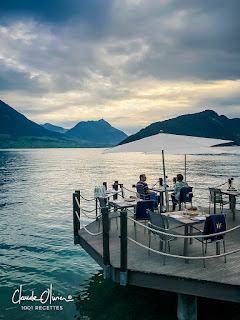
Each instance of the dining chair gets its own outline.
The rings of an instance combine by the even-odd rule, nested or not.
[[[219,243],[219,250],[220,248],[220,242],[224,243],[223,244],[223,249],[225,254],[226,250],[225,243],[225,234],[221,235],[217,235],[217,232],[218,233],[226,231],[226,223],[225,214],[221,213],[222,214],[217,214],[211,215],[207,217],[206,218],[204,226],[204,230],[197,229],[194,225],[192,228],[197,230],[199,232],[193,233],[191,234],[196,236],[196,238],[194,238],[202,243],[202,253],[204,258],[207,251],[207,245],[210,243],[216,243],[216,254],[218,254],[218,250],[217,243]],[[197,235],[206,235],[205,237],[198,238]],[[205,259],[203,259],[203,265],[205,268]],[[207,235],[212,234],[216,234],[216,235],[212,236],[208,236]],[[226,255],[224,258],[226,264]]]
[[[183,187],[180,191],[179,205],[179,211],[181,211],[181,204],[184,203],[186,207],[186,203],[191,203],[192,206],[193,191],[192,193],[192,189],[194,188],[190,187]]]
[[[146,200],[142,201],[138,201],[137,204],[136,209],[135,220],[139,221],[140,220],[144,221],[146,226],[146,221],[150,219],[150,215],[149,217],[150,212],[154,212],[154,207],[155,203],[154,200]],[[135,235],[135,240],[136,238],[136,223],[134,223]],[[144,227],[144,229],[144,234],[146,231]]]
[[[149,249],[151,246],[151,235],[157,235],[159,238],[159,251],[164,251],[162,252],[167,253],[167,247],[169,252],[170,250],[170,241],[178,239],[175,237],[156,232],[161,231],[165,233],[171,232],[171,233],[175,232],[171,229],[167,228],[165,221],[161,213],[151,212],[149,213],[150,221],[148,225],[151,229],[155,229],[153,230],[149,230]],[[163,263],[165,266],[165,261],[166,257],[164,254],[163,259]],[[150,249],[147,254],[150,255]]]
[[[186,207],[186,203],[191,203],[192,206],[193,191],[192,193],[192,191],[193,187],[182,187],[180,191],[180,196],[178,202],[172,195],[173,206],[173,210],[175,210],[175,207],[178,203],[179,209],[179,211],[181,211],[183,202]]]
[[[139,201],[137,202],[136,213],[136,220],[149,220],[149,213],[154,211],[154,207],[155,201],[153,200],[145,200],[143,201]]]
[[[139,193],[140,199],[145,200],[146,198],[144,191],[144,189],[142,185],[138,185],[137,183],[136,187],[138,195]]]
[[[209,188],[210,195],[209,200],[209,215],[210,213],[211,207],[211,203],[215,204],[214,205],[214,215],[216,212],[216,204],[219,204],[220,206],[220,210],[222,214],[223,208],[223,206],[229,203],[229,201],[225,201],[223,198],[223,193],[222,195],[221,189],[215,188]]]

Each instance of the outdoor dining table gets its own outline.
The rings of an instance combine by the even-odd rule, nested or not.
[[[184,236],[188,236],[192,233],[188,231],[191,230],[191,226],[205,222],[206,216],[209,216],[204,213],[199,211],[195,212],[199,215],[190,217],[187,213],[187,209],[183,211],[170,212],[162,213],[163,217],[164,216],[171,221],[171,220],[183,225],[184,229]],[[187,257],[189,254],[189,242],[192,244],[192,239],[189,241],[189,239],[190,238],[184,238],[184,242],[183,255]],[[185,259],[185,263],[189,263],[189,259]]]
[[[221,189],[222,194],[228,195],[229,197],[229,206],[233,215],[233,220],[235,220],[236,216],[236,197],[240,195],[240,191],[222,189],[222,191]]]
[[[106,193],[105,197],[107,200],[107,201],[112,197],[116,196],[117,195],[122,191],[120,190],[121,191],[117,191],[113,189],[109,189],[105,191],[107,192]],[[98,216],[98,206],[99,198],[101,197],[96,197],[95,199],[95,203],[96,217]]]
[[[137,201],[129,201],[122,199],[120,200],[114,200],[108,201],[109,206],[111,206],[115,208],[113,209],[118,209],[123,210],[129,208],[136,208],[137,204]]]
[[[165,195],[165,199],[170,197],[168,195],[169,192],[173,192],[174,190],[173,186],[172,188],[171,186],[166,188],[166,191],[164,186],[159,186],[161,187],[155,187],[151,189],[153,191],[157,193],[159,193],[160,197],[160,208],[161,212],[163,211],[164,201],[164,193]],[[169,208],[165,208],[167,209],[168,212],[169,210]],[[165,201],[167,205],[167,203],[169,202]]]

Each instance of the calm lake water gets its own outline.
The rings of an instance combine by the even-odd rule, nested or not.
[[[102,154],[103,149],[29,149],[27,150],[0,150],[0,297],[0,319],[84,319],[175,319],[176,311],[176,295],[133,287],[124,288],[110,281],[103,280],[100,268],[80,247],[73,244],[72,209],[72,192],[80,189],[85,198],[92,198],[94,186],[101,185],[103,181],[108,181],[109,188],[116,179],[129,189],[133,190],[131,186],[138,181],[139,174],[146,173],[149,186],[154,185],[162,174],[161,155],[125,154]],[[194,187],[194,204],[200,204],[203,200],[208,206],[208,194],[207,187],[220,185],[232,176],[236,187],[240,188],[240,155],[196,155],[187,157],[187,179],[189,184]],[[74,301],[70,302],[63,301],[59,303],[63,310],[22,310],[21,306],[40,306],[39,302],[24,301],[19,305],[11,302],[14,291],[23,286],[23,295],[31,295],[32,290],[38,298],[52,284],[54,296],[73,297]],[[166,155],[166,172],[169,177],[169,183],[177,173],[184,173],[184,156]],[[236,304],[220,303],[224,310],[216,311],[211,319],[214,319],[226,312],[226,319],[240,319],[240,310]],[[207,319],[205,310],[210,307],[219,310],[219,302],[199,299],[199,319]],[[90,222],[86,218],[84,223]]]

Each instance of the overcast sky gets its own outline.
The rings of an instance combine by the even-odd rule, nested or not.
[[[135,132],[153,122],[160,121],[183,114],[197,112],[207,109],[212,109],[231,118],[240,116],[240,0],[234,0],[110,0],[44,0],[38,1],[0,0],[0,99],[35,122],[42,123],[49,122],[69,129],[80,121],[104,119],[114,126],[128,133]]]

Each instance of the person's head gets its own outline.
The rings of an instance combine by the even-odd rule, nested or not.
[[[178,174],[177,177],[177,181],[181,182],[182,180],[183,182],[183,175],[182,174]]]
[[[146,181],[146,175],[145,174],[141,174],[140,177],[140,181]]]

